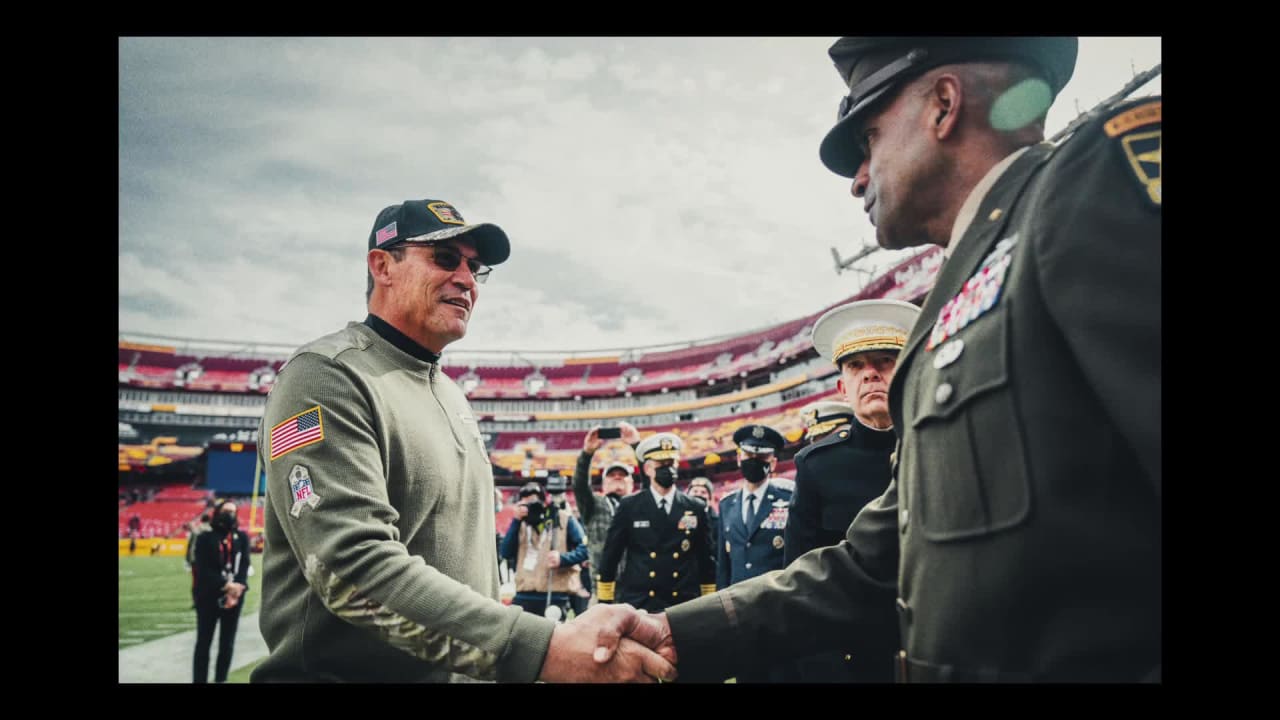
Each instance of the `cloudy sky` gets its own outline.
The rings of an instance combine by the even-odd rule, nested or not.
[[[807,315],[853,294],[867,278],[856,273],[835,274],[831,246],[847,257],[874,240],[874,230],[849,194],[849,182],[821,166],[817,148],[846,89],[825,53],[835,37],[743,38],[121,38],[119,47],[119,330],[176,337],[297,345],[364,317],[366,239],[379,209],[407,199],[447,199],[471,222],[497,222],[512,239],[512,255],[482,287],[469,332],[448,350],[594,350],[686,341],[755,329]],[[1082,38],[1077,69],[1048,116],[1050,134],[1162,58],[1160,38]],[[882,269],[913,253],[879,252],[861,265]],[[1160,93],[1159,77],[1136,94]]]

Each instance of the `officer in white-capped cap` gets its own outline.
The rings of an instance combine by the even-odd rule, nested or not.
[[[888,407],[888,391],[899,353],[920,309],[913,304],[892,300],[861,300],[837,307],[822,315],[814,326],[813,343],[819,353],[833,362],[840,371],[836,396],[808,406],[802,414],[811,435],[828,432],[796,455],[796,489],[785,537],[787,564],[814,548],[839,544],[859,510],[886,490],[891,476],[891,458],[896,442]],[[795,676],[808,682],[892,682],[892,665],[885,660],[897,649],[897,628],[888,609],[883,635],[860,645],[859,653],[827,653],[795,661]]]
[[[621,602],[656,613],[668,607],[715,591],[715,566],[711,554],[709,524],[705,504],[688,496],[675,487],[679,458],[683,443],[679,436],[669,432],[650,435],[637,445],[636,454],[642,465],[642,472],[650,481],[648,489],[623,498],[619,502],[607,535],[599,569],[599,602]]]

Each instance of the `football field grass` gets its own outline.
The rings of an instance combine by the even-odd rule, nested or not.
[[[119,557],[118,650],[150,640],[195,629],[196,620],[191,597],[191,576],[181,557]],[[254,575],[249,578],[249,591],[245,596],[245,605],[242,615],[257,611],[260,600],[258,581],[261,577],[261,554],[250,554]]]

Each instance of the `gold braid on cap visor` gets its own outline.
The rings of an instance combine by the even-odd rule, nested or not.
[[[852,422],[852,418],[847,416],[831,420],[820,422],[806,429],[806,433],[811,436],[827,433],[842,425],[849,424]]]
[[[846,334],[835,345],[832,361],[838,365],[841,359],[850,354],[871,350],[900,350],[905,346],[906,334],[897,328],[889,326],[871,326],[858,329]]]
[[[673,449],[669,450],[659,450],[649,451],[642,460],[666,460],[668,459],[679,460],[679,451]]]

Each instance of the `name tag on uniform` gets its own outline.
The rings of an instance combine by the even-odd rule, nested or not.
[[[647,520],[637,520],[633,522],[633,528],[646,528],[650,527],[650,522]]]

